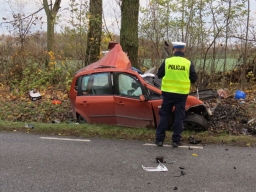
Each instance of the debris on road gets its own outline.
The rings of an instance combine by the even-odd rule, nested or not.
[[[164,172],[168,171],[167,167],[159,161],[158,163],[159,163],[157,167],[146,167],[142,165],[142,168],[147,171],[150,172]]]
[[[157,156],[156,158],[157,164],[159,162],[164,163],[164,157],[162,156]]]
[[[173,176],[176,177],[180,177],[186,175],[186,172],[182,171],[181,170],[180,175]]]
[[[187,139],[189,139],[189,143],[192,144],[198,144],[202,142],[202,140],[198,140],[196,139],[192,136],[191,136]]]

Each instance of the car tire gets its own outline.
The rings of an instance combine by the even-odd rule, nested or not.
[[[82,124],[88,123],[87,122],[81,115],[77,114],[77,123]]]
[[[183,121],[184,126],[184,130],[200,131],[204,131],[208,130],[208,122],[206,118],[204,116],[193,113],[189,114],[187,114]]]

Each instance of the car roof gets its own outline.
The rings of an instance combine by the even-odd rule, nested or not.
[[[129,73],[134,75],[138,74],[139,77],[139,74],[135,71],[131,69],[123,69],[112,67],[100,66],[100,67],[93,69],[89,70],[85,70],[81,71],[74,76],[79,76],[89,74],[104,72],[118,72]]]
[[[109,52],[100,59],[99,60],[84,67],[78,71],[76,72],[79,73],[82,71],[90,70],[100,68],[113,68],[128,69],[132,69],[132,66],[130,61],[126,53],[124,52],[123,51],[120,45],[121,44],[116,44]]]

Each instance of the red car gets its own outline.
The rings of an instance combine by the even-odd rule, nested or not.
[[[70,97],[72,108],[78,122],[84,121],[88,123],[103,124],[107,124],[130,127],[147,128],[156,128],[160,118],[159,113],[162,102],[162,96],[157,81],[161,81],[151,73],[141,75],[136,71],[132,70],[131,63],[119,44],[117,44],[113,49],[97,62],[93,63],[78,71],[73,79],[70,90]],[[208,125],[207,117],[211,114],[207,112],[207,108],[205,104],[194,96],[188,96],[186,107],[186,117],[184,120],[185,128],[191,128],[197,130],[206,130]],[[170,118],[170,126],[171,128],[174,113]]]

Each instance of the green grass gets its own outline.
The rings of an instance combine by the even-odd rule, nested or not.
[[[238,64],[237,59],[231,58],[227,58],[226,63],[226,71],[231,70],[235,68],[236,64]],[[223,71],[224,59],[216,59],[215,62],[215,66],[216,66],[215,70],[216,72],[221,71]],[[206,62],[205,66],[205,70],[208,72],[210,72],[212,61],[212,59],[207,59]],[[201,60],[201,66],[200,65],[200,61],[199,59],[195,61],[194,62],[195,66],[197,70],[201,67],[204,67],[203,66],[203,60]]]
[[[58,124],[48,123],[44,123],[28,122],[34,125],[34,129],[25,128],[25,123],[19,122],[0,121],[0,131],[11,132],[23,132],[29,134],[34,134],[54,136],[73,136],[83,138],[107,138],[112,139],[135,140],[154,143],[155,137],[155,129],[130,128],[114,126],[105,125],[87,124],[63,123]],[[203,144],[221,144],[241,146],[256,146],[256,137],[250,136],[239,135],[239,136],[230,135],[224,132],[219,134],[212,134],[209,132],[200,132],[184,131],[182,135],[183,137],[183,143],[188,143],[188,138],[192,135],[197,139],[201,139]],[[171,143],[171,138],[172,132],[167,130],[165,143]]]

